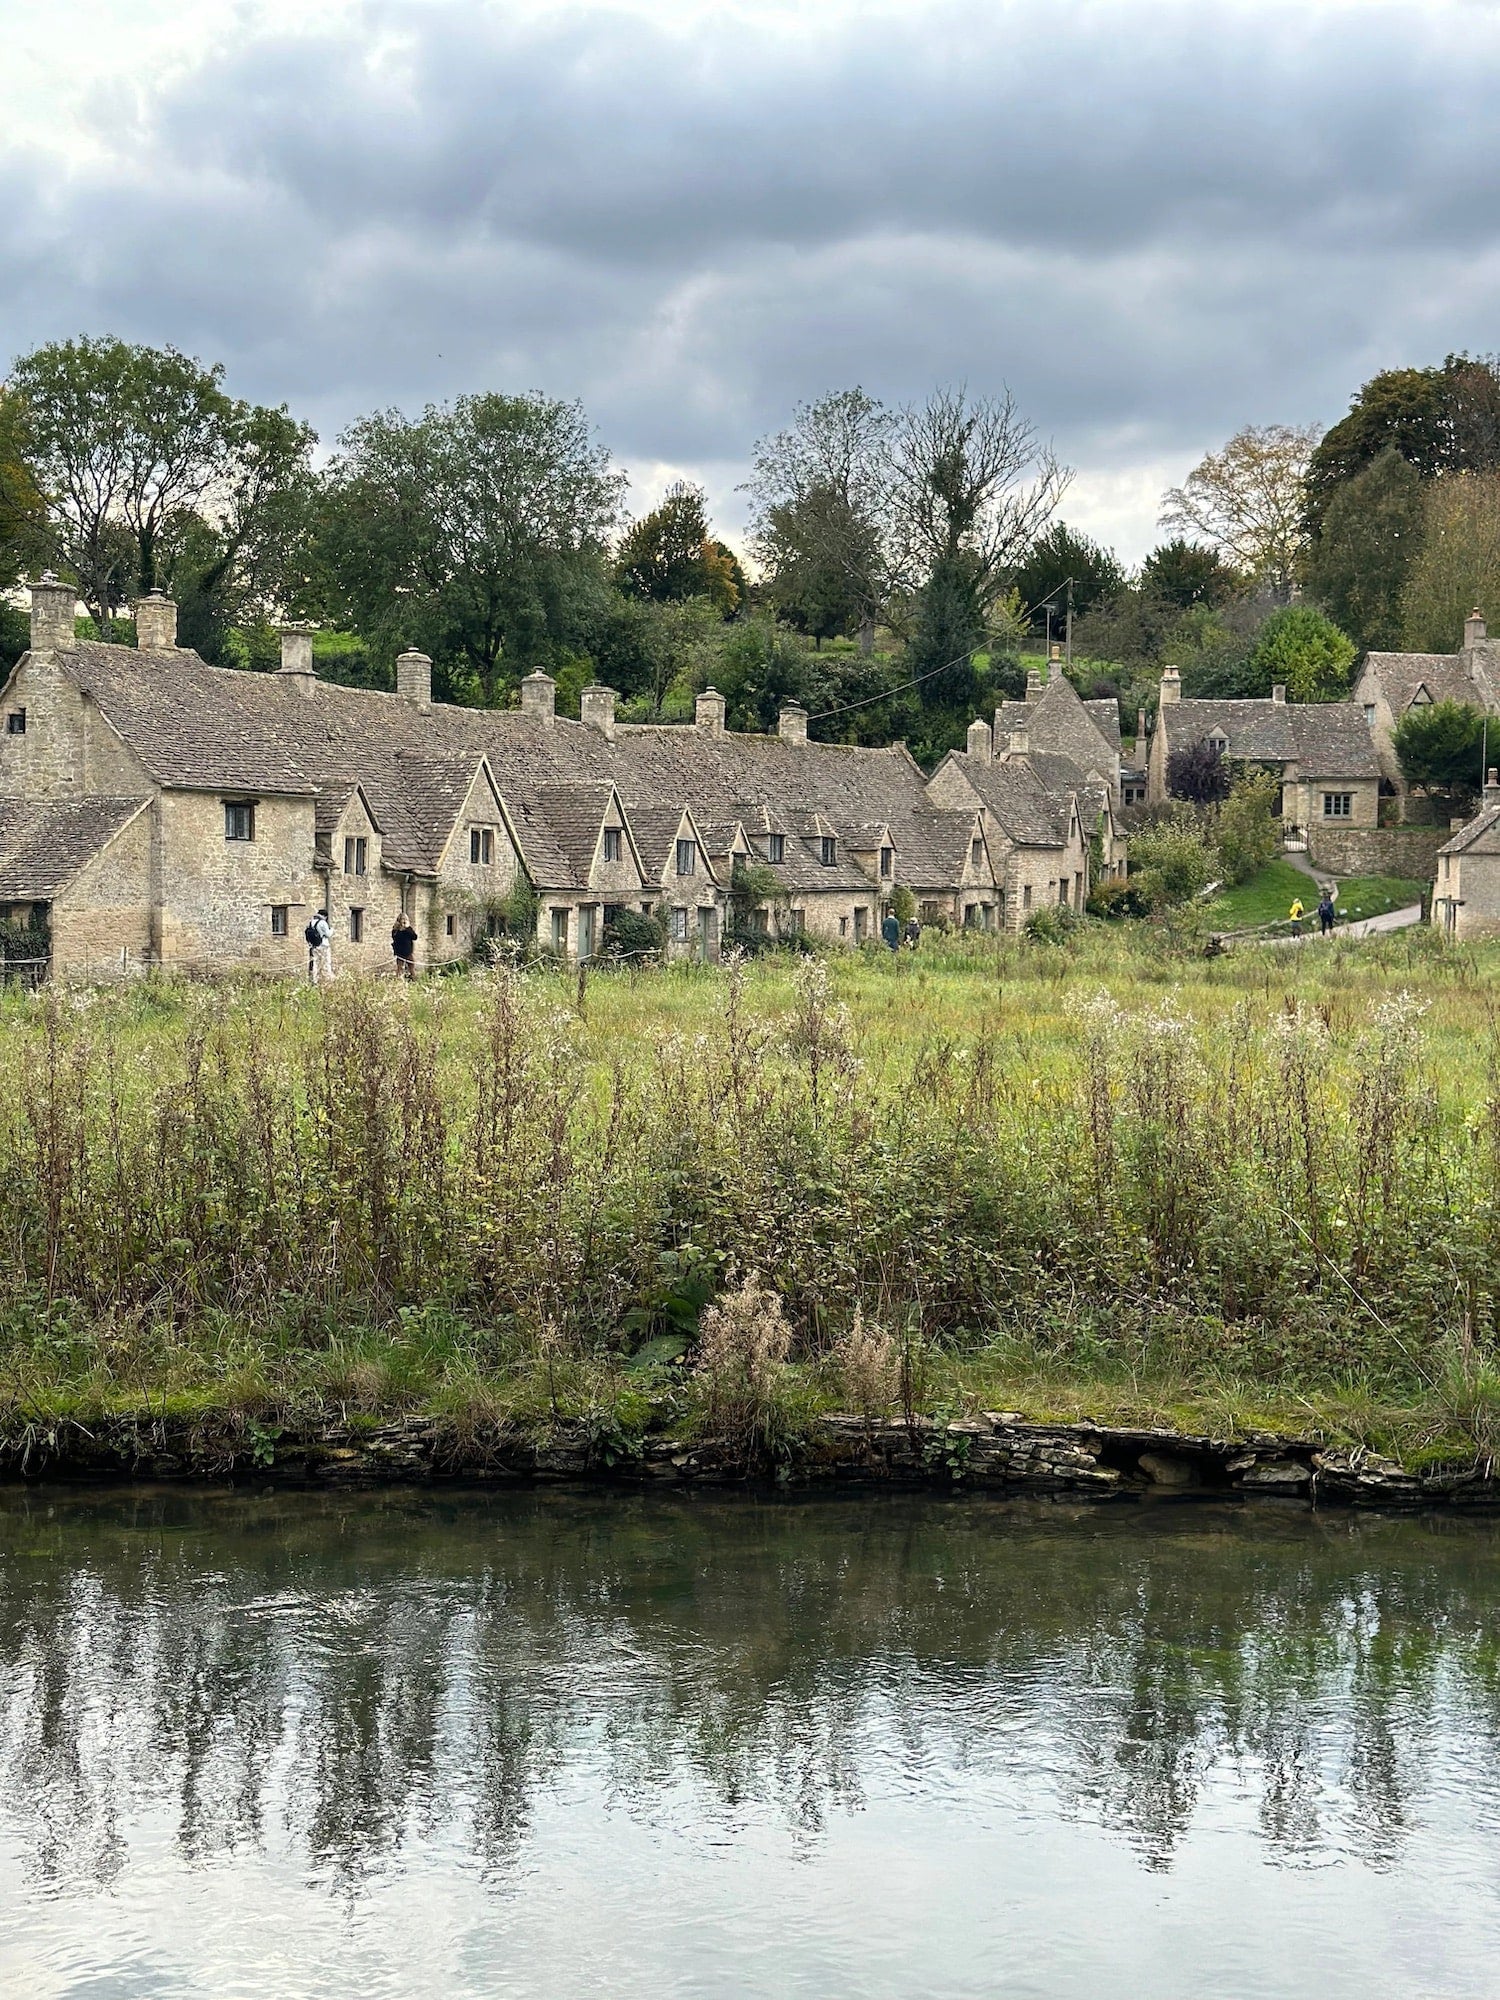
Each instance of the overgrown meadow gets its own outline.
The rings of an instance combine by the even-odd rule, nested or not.
[[[10,1425],[134,1410],[228,1412],[254,1423],[427,1410],[473,1424],[585,1419],[625,1438],[649,1425],[734,1426],[783,1440],[810,1409],[854,1405],[869,1414],[985,1407],[1313,1428],[1434,1451],[1487,1449],[1500,1431],[1500,1058],[1488,960],[1420,935],[1201,960],[1141,931],[1082,931],[1068,946],[931,940],[919,953],[626,972],[485,971],[408,986],[149,982],[122,990],[10,993],[0,1005],[1,1386]]]

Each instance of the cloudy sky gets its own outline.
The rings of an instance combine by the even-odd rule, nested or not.
[[[960,379],[982,393],[1003,385],[1077,472],[1063,514],[1136,560],[1153,543],[1159,492],[1243,422],[1331,422],[1374,369],[1500,347],[1500,7],[1481,0],[740,0],[17,0],[0,1],[0,361],[45,339],[103,330],[224,360],[236,393],[290,404],[329,440],[359,412],[489,387],[578,396],[633,479],[638,508],[679,472],[703,479],[732,531],[748,447],[803,399],[855,382],[895,402]]]

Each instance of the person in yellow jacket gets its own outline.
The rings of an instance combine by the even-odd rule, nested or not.
[[[1304,905],[1299,897],[1294,897],[1289,912],[1293,935],[1300,937],[1302,933],[1302,920],[1304,916]]]

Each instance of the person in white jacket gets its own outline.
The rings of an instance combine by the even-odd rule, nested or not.
[[[308,946],[308,977],[313,985],[329,983],[334,977],[331,927],[326,910],[319,910],[306,927],[305,934]]]

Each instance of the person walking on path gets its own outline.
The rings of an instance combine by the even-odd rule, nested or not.
[[[332,939],[331,926],[327,911],[321,908],[304,929],[309,952],[308,973],[310,982],[315,985],[330,983],[333,978]]]
[[[411,981],[415,976],[415,951],[418,934],[404,910],[392,925],[391,940],[398,976]]]
[[[1326,936],[1334,929],[1336,913],[1332,890],[1325,885],[1317,909],[1321,935]]]
[[[1289,913],[1293,936],[1299,938],[1302,934],[1302,921],[1305,913],[1303,904],[1300,898],[1294,896]]]

